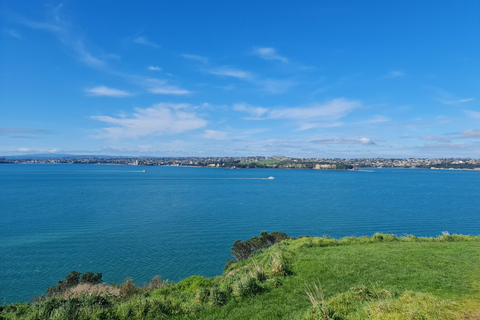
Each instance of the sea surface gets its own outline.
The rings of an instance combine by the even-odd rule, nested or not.
[[[377,232],[392,233],[397,235],[438,236],[444,232],[480,235],[480,172],[464,171],[408,169],[374,169],[370,172],[269,169],[226,169],[183,167],[152,167],[109,165],[85,165],[3,164],[0,168],[0,304],[27,301],[41,293],[74,270],[82,272],[102,272],[104,281],[120,283],[129,276],[138,284],[146,283],[156,275],[176,281],[192,275],[219,276],[230,254],[229,249],[236,239],[248,239],[263,231],[282,231],[292,236],[306,235],[335,237],[371,235]]]

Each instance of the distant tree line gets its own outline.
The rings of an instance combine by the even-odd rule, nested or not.
[[[342,170],[353,169],[353,166],[351,165],[340,163],[320,162],[306,161],[302,162],[289,160],[284,160],[282,161],[261,161],[255,162],[243,163],[239,161],[235,161],[223,162],[219,163],[219,167],[223,167],[230,168],[234,167],[239,168],[281,168],[304,169],[313,169],[318,164],[322,165],[324,164],[331,165],[335,165],[337,170]],[[206,166],[207,164],[203,164]]]

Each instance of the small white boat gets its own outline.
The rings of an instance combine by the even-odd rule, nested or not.
[[[266,179],[272,180],[276,179],[275,178],[271,176]]]

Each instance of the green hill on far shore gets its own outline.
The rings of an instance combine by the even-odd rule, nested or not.
[[[261,247],[256,241],[267,233],[262,233],[261,237],[251,242],[237,242],[232,249],[242,250],[253,244],[254,252],[249,258],[231,263],[220,277],[210,278],[193,276],[175,284],[155,278],[145,287],[136,286],[130,279],[119,285],[83,283],[60,290],[49,290],[49,296],[37,297],[35,302],[30,304],[22,303],[1,306],[0,319],[253,319],[480,319],[480,236],[444,235],[437,238],[397,237],[392,235],[376,234],[371,237],[348,237],[340,239],[321,237],[304,237],[297,239],[287,239],[275,244]]]

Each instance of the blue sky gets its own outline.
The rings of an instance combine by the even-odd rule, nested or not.
[[[448,1],[198,1],[1,1],[0,42],[0,155],[54,153],[148,156],[221,156],[282,155],[296,157],[480,157],[480,2],[476,0]]]

